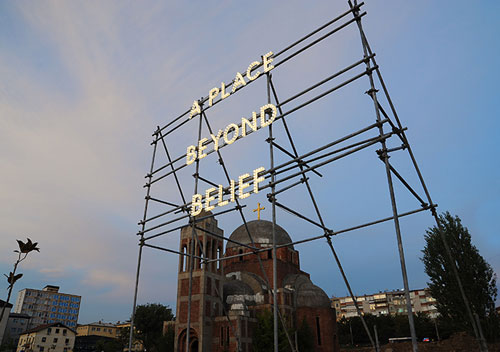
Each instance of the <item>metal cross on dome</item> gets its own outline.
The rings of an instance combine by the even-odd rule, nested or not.
[[[260,203],[258,203],[258,205],[256,209],[253,209],[253,212],[257,212],[258,218],[259,221],[260,219],[260,214],[261,210],[263,210],[266,208],[264,207],[260,207]]]

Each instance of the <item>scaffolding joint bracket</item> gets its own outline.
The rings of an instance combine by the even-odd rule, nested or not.
[[[274,202],[276,201],[276,197],[273,195],[275,194],[269,193],[266,195],[268,199],[268,201],[272,203],[274,200]]]

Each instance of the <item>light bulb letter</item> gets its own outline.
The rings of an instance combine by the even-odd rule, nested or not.
[[[257,131],[257,116],[256,112],[252,112],[252,122],[243,117],[241,120],[242,135],[244,138],[247,134],[246,130],[246,126],[249,126],[252,130],[253,132]]]
[[[259,191],[259,186],[258,188],[259,183],[263,182],[266,179],[262,176],[259,176],[259,173],[261,173],[266,170],[265,169],[264,167],[259,167],[253,171],[253,189],[254,193],[258,193]]]
[[[195,216],[201,213],[202,209],[202,196],[199,194],[194,194],[192,197],[191,212],[191,216]]]
[[[209,211],[215,208],[215,205],[210,205],[210,202],[216,199],[214,195],[211,196],[211,193],[217,190],[215,189],[217,188],[213,187],[208,189],[207,189],[205,193],[205,211]]]
[[[238,137],[239,133],[239,128],[236,124],[232,123],[226,127],[226,128],[224,132],[224,140],[227,145],[234,143]],[[229,141],[228,139],[228,135],[234,128],[234,132],[232,137]]]
[[[246,83],[241,73],[237,72],[235,78],[233,82],[232,91],[233,94],[239,86],[245,86],[246,84]]]
[[[239,197],[240,199],[244,199],[250,196],[250,192],[246,193],[244,191],[244,189],[250,187],[250,185],[248,182],[244,182],[244,180],[250,176],[248,173],[239,176]]]
[[[200,140],[198,144],[198,159],[201,159],[207,156],[207,154],[203,153],[203,150],[207,149],[207,146],[204,146],[204,144],[207,140],[208,142],[208,138],[204,138]]]
[[[197,156],[196,147],[193,145],[187,147],[186,160],[186,164],[189,165],[193,163],[197,158]]]
[[[226,87],[224,82],[222,82],[221,85],[221,98],[222,100],[226,98],[230,95],[230,93],[226,93]]]
[[[217,135],[210,134],[211,137],[214,142],[214,150],[217,151],[219,147],[219,141],[222,135],[223,131],[221,130],[219,130],[217,134]]]
[[[262,128],[272,124],[277,115],[277,109],[275,105],[271,104],[266,104],[260,108],[260,115],[261,123],[260,127]],[[271,113],[269,118],[266,122],[266,113],[270,111],[271,109]]]
[[[223,200],[223,187],[224,186],[220,185],[218,187],[218,206],[224,206],[228,204],[230,202],[227,200]]]
[[[201,113],[201,109],[199,105],[198,101],[195,100],[193,103],[192,107],[191,107],[189,119],[191,119],[194,115],[199,114]]]
[[[259,77],[259,76],[261,73],[260,71],[256,71],[254,75],[252,77],[251,73],[254,68],[260,66],[260,62],[256,61],[253,61],[248,67],[246,72],[246,76],[249,81],[252,81]]]
[[[270,64],[274,59],[272,58],[273,52],[271,51],[264,55],[263,56],[263,61],[264,73],[268,72],[274,68],[274,66]]]
[[[213,101],[217,96],[219,92],[219,90],[216,86],[209,91],[209,106],[211,106],[213,105]]]

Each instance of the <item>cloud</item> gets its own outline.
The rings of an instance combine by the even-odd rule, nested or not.
[[[63,268],[57,268],[53,267],[51,268],[43,268],[39,270],[39,272],[49,278],[58,279],[62,278],[68,274],[66,270]]]

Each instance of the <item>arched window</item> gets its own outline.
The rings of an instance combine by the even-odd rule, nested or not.
[[[191,241],[189,241],[187,246],[186,247],[186,256],[184,256],[185,263],[184,268],[185,271],[189,271],[190,269],[190,263],[191,257],[190,259],[191,249],[191,245],[192,245]]]
[[[206,245],[207,246],[205,251],[206,257],[208,260],[212,259],[211,252],[211,241],[209,240],[207,240]],[[210,270],[211,263],[205,263],[205,268],[206,270]]]
[[[242,249],[239,249],[239,256],[240,254],[239,259],[240,262],[243,261],[243,255],[242,257],[243,251]]]
[[[198,243],[198,257],[203,258],[203,245],[200,241],[200,243]],[[197,268],[200,269],[201,269],[202,263],[202,259],[198,259],[197,262],[198,263]]]
[[[187,269],[185,265],[186,261],[186,257],[187,251],[186,245],[183,245],[181,251],[182,255],[180,259],[180,266],[179,271],[182,272],[186,269]]]
[[[218,247],[217,250],[217,260],[218,258],[217,265],[217,269],[220,270],[222,266],[221,259],[222,255],[222,251],[221,247]]]

